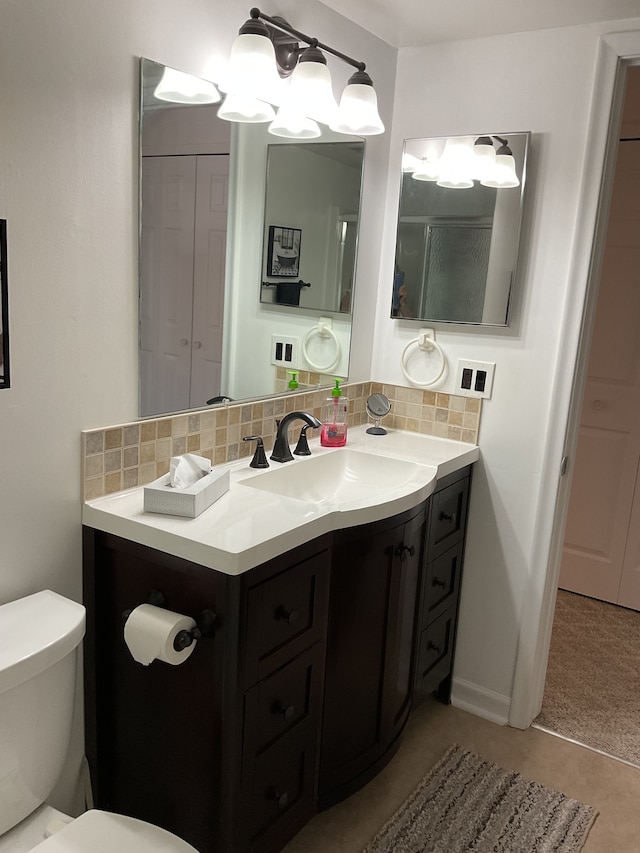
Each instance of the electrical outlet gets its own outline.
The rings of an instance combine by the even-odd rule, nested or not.
[[[458,364],[456,377],[456,394],[468,396],[487,398],[491,398],[495,367],[495,363],[489,363],[467,360],[458,360]]]
[[[294,369],[297,368],[298,356],[300,348],[300,343],[299,338],[275,334],[272,335],[271,354],[271,364],[277,366],[283,366]]]

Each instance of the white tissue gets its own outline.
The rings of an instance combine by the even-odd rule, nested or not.
[[[196,645],[196,640],[186,649],[174,650],[173,643],[178,633],[183,630],[191,631],[196,625],[195,621],[190,617],[148,604],[143,604],[133,609],[124,626],[124,638],[134,660],[146,666],[156,659],[173,665],[180,665],[191,655]]]
[[[170,461],[170,485],[175,488],[187,488],[191,486],[203,477],[211,472],[211,463],[208,459],[192,454],[188,453],[181,456],[172,457]]]

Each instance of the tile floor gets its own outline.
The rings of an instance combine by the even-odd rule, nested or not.
[[[496,725],[473,715],[429,699],[416,708],[404,732],[400,748],[390,763],[373,781],[344,802],[318,815],[288,844],[282,853],[359,853],[378,828],[392,815],[420,780],[452,743],[458,743],[507,769],[511,769],[594,807],[600,813],[583,849],[584,853],[640,853],[640,770],[535,728],[524,731]]]

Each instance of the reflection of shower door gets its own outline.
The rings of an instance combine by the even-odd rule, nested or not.
[[[403,274],[409,312],[414,316],[436,320],[482,322],[492,231],[491,226],[419,221],[400,221],[398,233],[398,244],[400,251],[396,260],[399,269]]]
[[[228,155],[207,156],[143,157],[143,230],[141,243],[140,348],[141,370],[141,412],[143,416],[203,406],[208,399],[221,393],[220,385],[228,183]]]

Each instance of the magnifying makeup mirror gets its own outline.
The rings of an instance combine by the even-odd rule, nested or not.
[[[380,420],[384,417],[389,414],[391,407],[390,400],[383,394],[377,393],[369,396],[366,402],[366,409],[368,414],[374,421],[374,426],[370,427],[365,431],[369,434],[378,435],[386,435],[387,431],[380,426]]]

